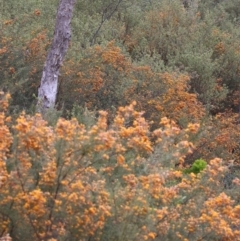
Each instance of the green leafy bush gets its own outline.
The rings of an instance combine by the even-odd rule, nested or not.
[[[191,167],[187,169],[184,170],[184,173],[192,173],[197,174],[204,170],[205,169],[207,165],[206,161],[205,161],[202,159],[197,159],[199,160],[195,160]]]

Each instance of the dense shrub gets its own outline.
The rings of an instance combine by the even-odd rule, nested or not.
[[[96,123],[88,128],[75,119],[67,120],[60,118],[54,126],[49,126],[38,113],[32,117],[23,113],[13,122],[6,114],[8,95],[1,94],[1,129],[0,162],[1,167],[0,210],[0,228],[1,236],[9,233],[13,240],[128,240],[214,240],[218,239],[231,240],[239,240],[239,210],[239,179],[234,180],[235,186],[227,194],[223,192],[223,185],[221,181],[226,168],[222,164],[221,159],[216,158],[210,161],[205,170],[198,174],[183,174],[182,167],[186,154],[194,149],[193,144],[188,140],[191,135],[197,132],[199,124],[189,124],[187,128],[181,129],[172,121],[166,118],[162,118],[160,123],[162,127],[150,133],[148,124],[140,112],[135,111],[136,102],[128,106],[119,108],[111,126],[107,126],[107,113],[103,111],[99,112],[99,117]],[[149,137],[154,136],[154,143]],[[175,164],[180,165],[176,170]]]
[[[154,126],[157,127],[160,118],[166,116],[184,125],[190,122],[199,121],[204,115],[204,109],[201,103],[197,99],[196,94],[188,92],[190,84],[190,77],[186,75],[177,72],[173,73],[160,73],[152,70],[150,66],[142,66],[132,63],[129,59],[114,42],[110,42],[106,47],[97,46],[89,50],[89,54],[78,63],[70,61],[66,63],[63,69],[64,73],[64,80],[61,81],[59,99],[60,106],[64,103],[70,110],[74,103],[92,109],[105,109],[112,113],[120,106],[128,104],[136,100],[138,104],[137,109],[144,112],[145,118],[154,122]]]
[[[137,75],[120,71],[125,60],[120,60],[119,69],[112,70],[111,61],[103,62],[99,57],[101,51],[109,54],[112,49],[103,49],[114,41],[119,50],[113,54],[120,54],[136,67],[148,66],[154,74],[167,72],[172,73],[179,72],[190,77],[188,92],[197,94],[197,98],[210,110],[214,113],[221,111],[230,106],[235,108],[238,100],[236,91],[239,86],[239,41],[238,14],[231,10],[236,0],[228,1],[218,1],[214,4],[208,1],[182,1],[178,0],[170,1],[134,1],[130,4],[124,1],[120,3],[114,14],[110,14],[116,5],[116,1],[93,1],[87,4],[82,0],[77,2],[73,20],[73,37],[65,63],[66,67],[62,72],[59,96],[59,106],[71,109],[73,101],[90,104],[90,99],[94,96],[99,85],[88,83],[84,89],[88,88],[86,95],[79,93],[80,85],[74,89],[73,85],[78,74],[77,85],[89,81],[98,82],[102,79],[105,85],[100,95],[104,94],[105,98],[93,106],[97,109],[130,104],[122,98],[127,87],[135,85],[135,80],[144,82],[151,76],[143,76],[139,79]],[[5,2],[1,17],[1,24],[0,57],[1,65],[0,72],[2,77],[0,86],[11,92],[13,99],[11,105],[16,109],[27,109],[35,104],[35,98],[48,48],[52,37],[57,1],[29,1],[27,5],[20,3],[16,5],[12,0]],[[90,48],[99,45],[98,56]],[[68,95],[63,97],[64,90],[69,86]],[[84,79],[80,81],[79,71]],[[50,28],[45,27],[52,23]]]
[[[239,118],[240,48],[239,13],[237,0],[199,0],[147,1],[143,0],[123,1],[101,0],[77,1],[72,23],[73,35],[69,50],[61,70],[58,95],[57,110],[48,110],[44,116],[34,113],[37,91],[45,59],[51,41],[58,1],[17,1],[1,1],[0,28],[0,88],[12,95],[0,93],[0,236],[0,240],[93,240],[107,241],[118,240],[170,240],[196,241],[201,240],[240,240],[240,169]]]

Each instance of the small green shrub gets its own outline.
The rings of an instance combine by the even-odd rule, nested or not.
[[[184,170],[184,173],[192,173],[197,174],[204,170],[205,169],[207,164],[206,161],[205,161],[202,159],[197,159],[190,168]]]

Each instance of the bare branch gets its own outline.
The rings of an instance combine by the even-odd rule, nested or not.
[[[95,44],[96,38],[97,37],[99,32],[105,21],[110,19],[117,10],[120,4],[123,0],[118,0],[118,1],[116,5],[108,15],[107,13],[109,8],[111,7],[112,3],[109,4],[103,11],[102,15],[102,19],[99,25],[99,27],[98,27],[90,41],[90,46],[93,46]]]

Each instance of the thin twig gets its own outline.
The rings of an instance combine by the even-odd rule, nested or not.
[[[90,46],[93,46],[95,43],[96,38],[101,28],[106,20],[109,20],[112,16],[117,10],[120,4],[123,0],[118,0],[118,2],[114,9],[109,13],[111,14],[107,14],[108,7],[109,8],[111,5],[111,3],[104,9],[102,15],[102,19],[98,27],[90,41]]]

